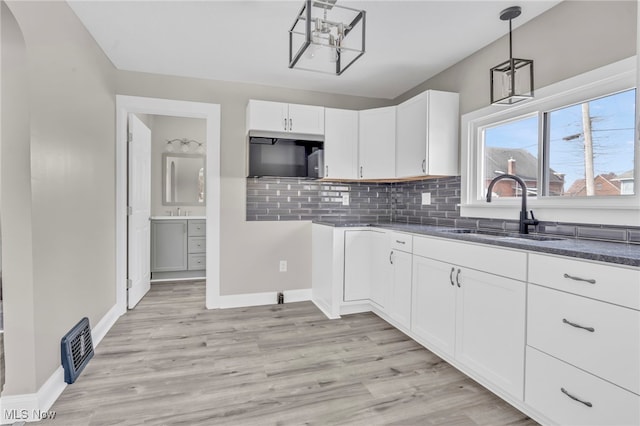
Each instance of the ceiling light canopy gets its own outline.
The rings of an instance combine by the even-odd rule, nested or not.
[[[509,20],[509,59],[506,61],[490,69],[491,101],[491,105],[511,105],[527,99],[533,98],[534,94],[533,83],[533,60],[513,58],[512,39],[512,19],[521,15],[521,9],[518,5],[503,10],[500,14],[500,19],[504,21]]]
[[[336,4],[336,0],[306,0],[299,13],[293,25],[289,31],[289,68],[299,69],[340,75],[365,53],[365,30],[366,12]]]

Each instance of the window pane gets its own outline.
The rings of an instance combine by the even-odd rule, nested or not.
[[[550,177],[548,196],[614,196],[634,193],[634,130],[635,108],[635,90],[630,90],[547,113],[549,130],[549,164],[554,173]]]
[[[538,188],[538,117],[534,116],[483,129],[484,137],[484,149],[483,196],[485,195],[490,182],[496,177],[503,174],[512,174],[521,178],[527,186],[527,194],[535,196]],[[521,197],[521,189],[517,183],[510,179],[504,179],[495,184],[492,191],[494,197]]]

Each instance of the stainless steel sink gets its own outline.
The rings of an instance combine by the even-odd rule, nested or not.
[[[524,240],[545,241],[555,241],[564,240],[564,238],[557,237],[538,234],[522,234],[511,232],[507,232],[495,230],[484,230],[460,228],[451,228],[449,229],[442,229],[441,232],[459,234],[467,234],[482,237],[501,239],[509,239],[516,240],[520,239]]]

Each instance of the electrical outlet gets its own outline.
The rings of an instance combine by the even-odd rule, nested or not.
[[[342,196],[342,205],[345,206],[349,206],[350,201],[350,197],[349,193],[343,193]]]
[[[279,264],[279,271],[282,272],[286,272],[287,270],[287,261],[285,260],[281,260]]]
[[[427,193],[422,193],[422,197],[421,202],[422,205],[430,205],[431,203],[431,193],[425,192]]]

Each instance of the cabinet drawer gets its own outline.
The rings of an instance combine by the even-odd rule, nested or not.
[[[413,247],[413,236],[409,234],[394,232],[390,232],[390,236],[391,248],[395,250],[406,251],[404,252],[412,253]]]
[[[527,347],[527,357],[525,402],[555,423],[565,425],[638,425],[640,421],[640,397],[636,395],[532,348]],[[591,404],[591,407],[573,399],[562,391],[562,389],[574,397]]]
[[[188,236],[205,236],[206,234],[206,221],[202,220],[189,220],[188,223]]]
[[[474,244],[466,242],[457,242],[439,238],[417,237],[413,237],[413,254],[482,271],[489,271],[494,274],[525,281],[527,269],[527,253],[518,251],[496,248],[483,244]]]
[[[202,270],[206,269],[206,255],[204,254],[189,254],[188,259],[188,269],[191,270]]]
[[[528,325],[527,344],[636,393],[640,393],[640,316],[640,312],[626,308],[534,285],[528,285]],[[592,327],[594,332],[577,327]],[[572,322],[573,326],[564,321]]]
[[[204,237],[189,237],[188,242],[188,252],[191,253],[205,253],[206,251],[206,238]]]
[[[640,269],[631,269],[559,257],[534,254],[529,254],[529,282],[601,300],[636,309],[640,309]]]

